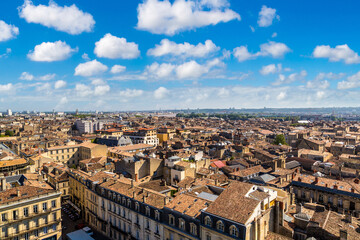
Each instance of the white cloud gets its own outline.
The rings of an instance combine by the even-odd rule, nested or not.
[[[78,96],[83,97],[85,97],[90,95],[94,92],[91,89],[91,87],[87,85],[78,83],[77,85],[76,83],[75,90]]]
[[[100,62],[96,61],[98,60],[94,60],[92,61],[87,61],[89,62],[79,64],[75,69],[75,76],[82,76],[87,77],[97,75],[107,71],[108,69],[108,67]]]
[[[255,32],[255,28],[254,27],[250,25],[249,27],[250,27],[251,32],[255,33],[253,32]]]
[[[92,85],[105,85],[106,83],[103,79],[99,78],[95,78],[97,79],[93,79],[91,82]]]
[[[247,46],[242,46],[234,48],[233,53],[234,57],[236,57],[239,62],[241,62],[252,59],[256,59],[257,57],[262,56],[264,57],[269,56],[273,58],[279,58],[283,57],[286,53],[290,52],[291,50],[288,46],[283,43],[273,42],[274,41],[270,41],[267,43],[261,44],[260,47],[260,51],[254,54],[249,52]]]
[[[59,102],[59,105],[64,105],[68,103],[68,100],[66,96],[65,96],[61,98]]]
[[[54,84],[55,89],[59,89],[64,87],[68,84],[66,82],[62,80],[59,80],[55,82],[55,86]]]
[[[219,97],[225,97],[229,96],[230,92],[229,90],[223,87],[224,88],[220,88],[217,94]]]
[[[248,50],[247,46],[242,46],[234,48],[233,53],[234,57],[237,58],[238,61],[241,62],[252,59],[256,58],[256,56],[255,54],[251,54]]]
[[[331,72],[327,73],[321,72],[315,77],[315,80],[322,80],[327,78],[328,79],[335,80],[340,79],[346,76],[346,74],[344,73],[335,73]]]
[[[273,21],[275,18],[279,20],[280,18],[280,16],[276,14],[276,9],[270,8],[266,7],[268,6],[263,5],[260,12],[259,11],[258,25],[261,27],[267,27],[272,25]]]
[[[356,88],[360,87],[360,71],[355,74],[348,77],[347,78],[346,80],[338,82],[337,87],[337,88],[341,90],[346,89]]]
[[[114,74],[116,74],[124,72],[126,69],[126,67],[121,65],[115,65],[111,68],[110,72]]]
[[[235,19],[240,20],[240,15],[228,8],[228,1],[218,1],[212,0],[203,1],[199,5],[197,1],[189,0],[176,0],[172,3],[168,0],[161,1],[159,0],[145,0],[144,3],[138,4],[138,22],[137,27],[138,29],[148,31],[155,34],[160,34],[173,35],[182,31],[191,30],[210,25],[215,25],[221,22],[228,22]]]
[[[143,90],[133,89],[127,89],[123,91],[120,91],[120,96],[127,98],[139,97],[139,96],[143,95],[144,91]]]
[[[146,66],[146,75],[147,73],[150,77],[159,78],[166,78],[171,76],[176,66],[176,65],[165,63],[160,64],[156,62],[148,66]]]
[[[35,77],[33,77],[35,76],[27,72],[23,72],[19,78],[21,80],[25,80],[30,81],[34,80]]]
[[[180,56],[186,58],[191,57],[195,57],[202,58],[207,56],[210,54],[220,50],[220,47],[216,46],[211,40],[207,40],[206,39],[205,44],[199,43],[197,45],[193,45],[187,42],[182,43],[178,44],[167,39],[163,39],[160,43],[160,44],[155,46],[155,48],[151,49],[148,50],[147,54],[151,56],[159,57],[167,55],[178,56]]]
[[[330,87],[330,85],[329,81],[325,80],[316,80],[312,81],[308,81],[306,84],[306,87],[310,89],[326,89]]]
[[[61,61],[66,59],[70,57],[73,53],[77,51],[77,48],[73,49],[68,45],[64,42],[60,41],[55,41],[57,42],[44,42],[39,45],[36,45],[33,51],[30,51],[27,56],[29,59],[33,61],[46,62]]]
[[[279,101],[284,100],[286,98],[287,94],[286,92],[280,92],[278,96],[275,98]]]
[[[0,84],[0,92],[7,92],[13,90],[13,85],[10,83],[6,84],[2,84],[4,85]]]
[[[82,59],[87,61],[91,60],[90,59],[87,53],[85,53],[82,55]]]
[[[94,91],[94,95],[99,96],[100,96],[104,95],[110,91],[110,86],[108,85],[97,85],[99,86],[95,86]]]
[[[265,43],[260,45],[260,51],[258,54],[262,56],[270,56],[274,58],[280,58],[284,56],[287,53],[291,51],[289,47],[283,43],[281,43],[270,41],[269,43]]]
[[[358,54],[351,49],[350,50],[349,46],[346,44],[342,45],[338,45],[334,48],[332,48],[328,45],[324,45],[316,46],[316,47],[313,52],[313,57],[318,58],[327,58],[332,62],[336,62],[343,61],[347,64],[349,64],[360,63],[360,58]]]
[[[287,76],[286,76],[283,74],[279,74],[277,80],[272,84],[276,86],[285,84],[289,84],[296,81],[302,81],[307,76],[307,72],[304,70],[299,73],[293,73]]]
[[[274,32],[271,37],[273,38],[277,37],[278,33],[277,35],[277,32]]]
[[[168,96],[169,92],[169,90],[164,87],[160,87],[154,91],[154,98],[157,99],[162,99]]]
[[[16,26],[8,24],[1,20],[0,21],[0,42],[6,41],[15,38],[19,34],[19,30]]]
[[[42,81],[47,81],[51,80],[55,78],[56,74],[48,74],[44,75],[37,78]]]
[[[127,42],[126,38],[121,38],[114,36],[109,33],[102,38],[97,42],[96,41],[95,46],[94,53],[99,57],[101,57],[113,59],[132,59],[137,58],[140,54],[140,52],[138,48],[138,44],[137,44],[133,42]]]
[[[57,5],[54,1],[50,1],[48,6],[44,5],[39,5],[35,6],[31,0],[25,0],[24,4],[18,8],[20,17],[25,19],[29,23],[35,23],[64,32],[74,35],[79,34],[83,32],[89,32],[93,29],[95,22],[91,14],[82,11],[74,4],[70,6],[66,6],[62,7]]]
[[[196,61],[190,61],[178,66],[176,69],[176,74],[179,79],[197,78],[201,76],[209,71],[209,68],[206,66],[198,64]]]
[[[274,65],[276,64],[272,64],[264,66],[263,66],[259,72],[263,75],[274,74],[280,72],[281,72],[282,68],[282,65],[280,64]]]
[[[37,87],[36,86],[36,91],[40,91],[38,92],[44,91],[48,91],[52,88],[51,87],[50,83],[39,83]]]

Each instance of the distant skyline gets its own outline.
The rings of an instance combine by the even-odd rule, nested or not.
[[[358,1],[305,1],[297,2],[282,0],[269,1],[219,0],[141,0],[137,1],[93,0],[84,1],[66,0],[41,1],[37,0],[15,0],[0,2],[0,113],[10,108],[14,111],[32,110],[39,111],[76,111],[98,110],[103,111],[215,108],[273,108],[360,107],[360,55],[359,17],[357,11],[360,6]]]

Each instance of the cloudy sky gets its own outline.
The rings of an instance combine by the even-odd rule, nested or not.
[[[13,0],[0,2],[0,112],[10,108],[14,111],[27,110],[45,111],[54,109],[59,111],[88,110],[137,110],[203,108],[319,107],[359,106],[360,70],[360,44],[358,30],[360,26],[359,1],[295,1],[281,0],[270,1],[220,0],[90,0],[85,1],[65,0]]]

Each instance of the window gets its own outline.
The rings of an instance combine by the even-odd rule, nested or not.
[[[44,226],[43,231],[46,235],[48,233],[48,229],[49,228],[45,227]]]
[[[150,209],[147,205],[146,210],[146,215],[149,216],[150,216]]]
[[[29,233],[25,233],[24,236],[25,240],[29,240]]]
[[[211,240],[211,235],[209,234],[206,235],[206,240]]]
[[[197,235],[197,228],[195,224],[193,222],[192,224],[191,222],[190,227],[191,234],[196,235]]]
[[[217,225],[216,223],[217,229],[219,231],[224,232],[224,225],[222,221],[221,220],[217,221]]]
[[[179,219],[179,227],[181,230],[185,230],[185,221],[183,219]]]
[[[127,201],[127,206],[130,207],[131,205],[131,200],[129,198]]]
[[[135,210],[138,211],[139,211],[140,207],[139,208],[139,203],[137,201],[135,205]]]
[[[150,222],[147,218],[146,220],[146,228],[149,229],[150,229]]]
[[[156,220],[160,220],[160,213],[157,209],[155,212],[155,218]]]
[[[13,211],[13,220],[19,219],[18,218],[17,211]]]
[[[25,225],[25,229],[28,230],[30,229],[29,224],[29,222],[25,222],[24,225]]]
[[[52,200],[51,202],[51,206],[52,208],[56,208],[56,200]]]
[[[169,224],[171,225],[175,225],[175,219],[173,215],[169,214]]]
[[[26,218],[29,214],[28,208],[24,208],[23,211],[24,211],[24,215]]]
[[[44,220],[45,224],[48,224],[48,217],[46,216],[45,215]]]
[[[236,226],[232,225],[231,227],[230,225],[230,235],[236,237],[238,237],[238,230]]]
[[[35,230],[34,232],[34,236],[37,237],[38,237],[39,233],[38,235],[38,230]]]
[[[159,234],[159,224],[156,224],[155,233],[158,234]]]
[[[206,216],[205,219],[205,225],[209,227],[213,226],[212,225],[212,221],[210,217],[208,216]]]
[[[38,213],[38,205],[34,205],[33,207],[33,211],[34,213]]]
[[[47,209],[47,203],[45,201],[43,204],[43,211],[46,211]]]
[[[53,220],[56,221],[57,217],[57,213],[55,211],[53,214]]]
[[[2,221],[7,221],[7,215],[8,214],[4,213],[0,216],[2,216],[1,219],[2,217]]]
[[[57,226],[58,225],[54,224],[52,226],[53,231],[56,231]]]

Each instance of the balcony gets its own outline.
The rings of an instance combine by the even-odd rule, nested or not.
[[[53,221],[49,222],[46,224],[42,224],[41,226],[35,227],[20,231],[14,233],[8,234],[5,237],[3,233],[0,238],[0,239],[4,240],[11,239],[17,236],[23,235],[23,234],[31,232],[37,230],[41,229],[41,228],[55,224],[57,224],[61,223],[61,219],[60,219]],[[48,229],[53,232],[58,231],[58,229],[57,229],[54,231],[52,229]]]
[[[50,208],[48,209],[43,211],[39,211],[36,213],[32,213],[27,215],[23,215],[21,216],[17,215],[16,218],[10,219],[5,220],[7,221],[2,221],[2,223],[1,225],[14,223],[20,221],[21,221],[35,217],[36,217],[48,214],[54,211],[60,210],[60,208]]]

